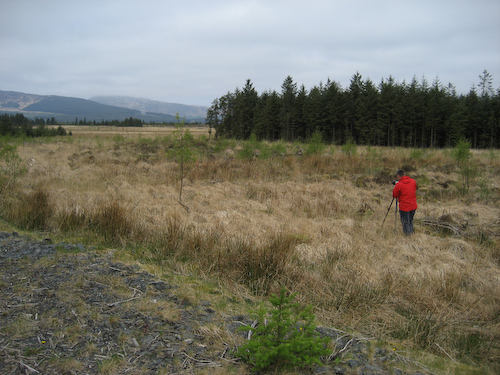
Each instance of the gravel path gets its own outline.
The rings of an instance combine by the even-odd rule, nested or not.
[[[250,374],[251,370],[234,356],[236,346],[241,343],[242,337],[238,327],[252,322],[249,316],[222,317],[211,305],[209,301],[191,301],[175,297],[176,286],[136,267],[112,261],[112,256],[99,254],[83,246],[63,243],[51,244],[49,240],[35,242],[16,233],[0,233],[0,374],[226,374]],[[394,352],[383,349],[370,349],[369,341],[350,336],[338,330],[319,327],[319,332],[330,337],[336,343],[331,358],[325,358],[324,364],[313,369],[301,370],[301,374],[321,374],[406,375],[431,374],[419,365]]]

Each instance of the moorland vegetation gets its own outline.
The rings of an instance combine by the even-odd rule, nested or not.
[[[73,129],[73,137],[40,138],[22,144],[14,139],[1,141],[0,202],[2,219],[19,228],[108,248],[121,249],[118,255],[157,272],[164,270],[191,275],[234,297],[234,301],[258,301],[285,288],[295,294],[298,303],[311,306],[320,324],[360,333],[410,354],[438,374],[497,374],[500,352],[500,157],[498,149],[476,150],[464,139],[451,149],[360,146],[352,141],[339,145],[325,144],[318,134],[308,142],[264,142],[253,136],[245,141],[208,138],[208,128],[201,137],[181,128],[177,134],[125,136],[123,130],[102,134],[97,127],[94,134],[81,136]],[[419,183],[415,235],[405,238],[393,210],[388,211],[396,169],[402,168]],[[217,309],[237,309],[236,304],[223,303]],[[171,153],[174,148],[183,148],[190,159],[182,159],[183,152]]]

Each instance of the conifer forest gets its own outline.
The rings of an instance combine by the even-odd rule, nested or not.
[[[249,78],[244,86],[215,99],[207,112],[206,122],[216,133],[217,137],[248,139],[253,134],[260,140],[306,141],[316,133],[321,135],[323,141],[332,144],[344,144],[349,141],[361,145],[413,147],[453,147],[461,140],[467,140],[473,148],[500,148],[500,89],[493,89],[493,76],[485,69],[479,77],[479,82],[473,85],[467,94],[458,94],[453,84],[443,85],[437,76],[430,84],[425,77],[419,80],[415,77],[409,82],[398,82],[391,76],[377,85],[369,79],[364,79],[359,72],[351,77],[349,87],[343,88],[339,83],[330,80],[308,89],[295,83],[291,76],[287,76],[281,86],[281,92],[269,91],[258,93]]]

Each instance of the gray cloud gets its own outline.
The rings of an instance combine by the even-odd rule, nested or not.
[[[113,1],[107,0],[79,2],[56,0],[19,0],[0,4],[0,75],[1,89],[43,94],[54,94],[87,98],[95,95],[120,94],[190,104],[209,105],[213,99],[244,85],[246,79],[251,79],[258,91],[278,90],[287,74],[308,88],[330,79],[346,87],[352,75],[358,71],[376,84],[391,75],[398,81],[424,77],[431,83],[437,75],[443,84],[453,83],[459,92],[466,93],[485,68],[493,75],[495,87],[499,86],[500,64],[500,2],[487,0],[471,1],[409,1],[401,0],[369,1],[311,0],[307,2],[274,0],[260,1]]]

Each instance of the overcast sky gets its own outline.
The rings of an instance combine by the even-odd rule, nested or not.
[[[356,72],[378,84],[391,75],[397,82],[425,77],[431,85],[437,76],[443,84],[453,83],[459,93],[467,93],[485,69],[493,75],[494,89],[500,88],[500,0],[351,0],[311,0],[305,1],[283,0],[138,0],[134,1],[120,0],[0,0],[0,90],[17,91],[34,94],[72,96],[86,99],[98,95],[126,95],[178,103],[209,106],[214,99],[245,85],[246,80],[250,79],[259,93],[268,90],[281,91],[281,84],[289,74],[300,87],[303,83],[307,90],[329,79],[347,88],[351,78]]]

